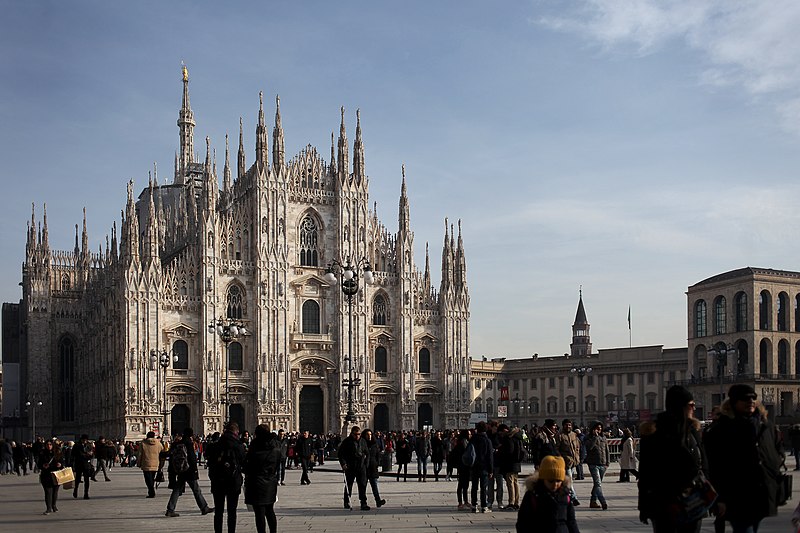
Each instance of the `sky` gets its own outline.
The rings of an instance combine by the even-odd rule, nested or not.
[[[445,219],[462,222],[471,303],[470,352],[473,357],[524,357],[568,353],[579,293],[583,295],[595,350],[632,345],[687,346],[687,287],[715,274],[747,266],[800,271],[800,249],[797,245],[800,151],[800,3],[792,1],[512,1],[300,2],[22,1],[0,0],[0,176],[0,298],[18,302],[27,223],[35,202],[38,220],[46,203],[51,248],[72,250],[75,228],[86,206],[90,246],[97,251],[124,207],[128,179],[141,191],[156,164],[159,182],[171,182],[178,135],[182,60],[189,69],[197,151],[209,136],[222,168],[225,133],[236,139],[239,117],[243,117],[248,163],[253,160],[259,91],[264,91],[266,117],[274,117],[274,96],[280,94],[287,160],[310,143],[328,160],[331,131],[339,132],[340,106],[345,106],[349,142],[354,138],[356,109],[360,108],[371,197],[386,228],[396,232],[402,167],[405,163],[416,263],[422,269],[426,242],[430,243],[433,280],[438,286]]]

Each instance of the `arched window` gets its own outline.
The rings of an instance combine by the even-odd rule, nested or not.
[[[800,332],[800,293],[795,298],[794,315],[795,331]]]
[[[227,318],[238,319],[243,319],[245,304],[243,291],[239,285],[233,284],[228,288],[227,295],[227,313],[226,311]]]
[[[748,373],[749,359],[749,350],[747,342],[743,340],[736,343],[736,348],[738,356],[736,372],[740,375]]]
[[[300,257],[299,258],[301,266],[318,266],[318,229],[317,224],[311,216],[306,216],[301,222],[299,230],[300,237],[299,250]]]
[[[782,376],[788,376],[788,365],[789,347],[788,342],[783,338],[778,345],[778,369],[777,373]]]
[[[771,354],[770,344],[767,339],[763,339],[760,343],[760,347],[759,366],[759,373],[765,376],[768,372],[768,361]]]
[[[427,348],[423,348],[419,350],[418,359],[419,373],[429,374],[431,371],[431,361],[430,352]]]
[[[759,296],[759,328],[762,330],[769,330],[771,327],[771,315],[772,311],[771,296],[769,292],[765,290],[762,290]]]
[[[795,372],[795,376],[796,378],[800,378],[800,342],[799,340],[796,344],[795,349],[795,366],[794,368]]]
[[[73,422],[75,419],[75,391],[74,344],[69,337],[65,337],[60,340],[58,347],[59,351],[59,408],[60,420],[63,422]]]
[[[66,273],[62,275],[61,280],[61,290],[64,291],[69,291],[71,287],[70,280],[69,276]]]
[[[243,349],[242,345],[238,342],[231,342],[228,347],[229,353],[229,370],[234,371],[243,371]]]
[[[373,325],[387,325],[387,307],[385,299],[382,295],[377,295],[373,301]]]
[[[747,330],[747,295],[743,292],[738,292],[735,297],[735,313],[736,331],[739,332]]]
[[[726,313],[726,299],[723,295],[716,298],[714,306],[715,308],[715,335],[726,334],[726,329],[727,316]]]
[[[310,334],[320,334],[320,306],[315,300],[308,300],[303,304],[302,311],[302,332]]]
[[[780,331],[787,331],[788,321],[789,301],[788,296],[785,292],[781,292],[778,296],[777,301],[778,308],[777,309],[777,329]]]
[[[378,346],[375,351],[375,357],[374,368],[376,373],[381,374],[385,374],[388,372],[387,357],[387,352],[386,348],[382,346]]]
[[[182,340],[178,340],[174,342],[172,349],[174,358],[173,363],[173,368],[177,370],[183,370],[188,369],[188,344]]]
[[[707,308],[705,300],[698,300],[695,305],[695,337],[702,337],[707,336]]]

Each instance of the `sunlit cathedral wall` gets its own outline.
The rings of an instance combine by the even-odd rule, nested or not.
[[[397,233],[390,233],[370,207],[360,120],[358,113],[351,168],[343,108],[338,139],[333,138],[328,162],[310,145],[287,162],[278,99],[270,143],[262,99],[259,107],[254,162],[247,164],[241,120],[236,158],[231,166],[227,138],[220,189],[215,152],[206,137],[203,158],[194,153],[194,115],[190,105],[188,71],[183,71],[183,99],[178,118],[180,141],[172,183],[161,183],[155,174],[137,197],[131,181],[118,232],[116,222],[100,251],[90,253],[84,212],[83,231],[76,226],[75,249],[67,252],[50,250],[46,213],[39,223],[34,212],[28,231],[21,306],[25,352],[21,354],[22,398],[34,395],[43,402],[36,419],[42,433],[68,434],[82,432],[138,439],[148,430],[178,432],[188,425],[203,433],[220,430],[227,411],[247,429],[261,423],[293,430],[339,431],[347,410],[348,307],[339,287],[324,281],[325,267],[334,260],[367,258],[374,270],[375,284],[363,287],[353,300],[353,368],[362,384],[353,391],[357,423],[374,428],[464,427],[469,419],[469,298],[461,225],[445,222],[441,282],[438,290],[431,286],[430,262],[426,252],[424,271],[417,269],[403,169]],[[230,344],[228,358],[221,339],[208,331],[209,323],[220,318],[240,318],[251,334]],[[168,350],[172,361],[165,374],[151,355],[153,350]],[[165,378],[167,417],[162,417]]]

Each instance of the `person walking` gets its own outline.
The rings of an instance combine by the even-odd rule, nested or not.
[[[378,508],[385,505],[386,501],[380,497],[378,485],[380,456],[381,452],[379,443],[370,429],[365,429],[362,433],[362,439],[366,444],[367,451],[366,468],[366,477],[371,487],[376,504]]]
[[[89,488],[90,480],[94,479],[94,470],[91,462],[94,454],[94,450],[87,434],[83,434],[77,443],[73,446],[72,453],[72,462],[75,479],[73,493],[73,498],[77,498],[79,490],[80,483],[84,482],[84,494],[83,499],[90,499],[89,494]]]
[[[679,525],[675,520],[674,503],[682,493],[691,486],[704,467],[704,457],[700,434],[700,423],[693,417],[695,405],[692,394],[686,388],[676,385],[668,389],[665,400],[665,411],[657,415],[655,422],[645,422],[640,427],[641,440],[640,444],[641,468],[639,472],[639,493],[638,506],[641,521],[646,524],[651,520],[654,533],[696,533],[700,531],[701,520]]]
[[[253,508],[257,533],[265,533],[268,524],[270,533],[277,533],[277,520],[274,510],[278,492],[278,474],[280,465],[283,461],[277,437],[270,430],[269,426],[262,424],[256,427],[254,439],[248,448],[244,464],[244,472],[245,476],[244,487],[245,503]]]
[[[108,470],[110,466],[111,459],[115,453],[113,449],[109,445],[104,436],[100,435],[95,445],[95,454],[97,466],[96,471],[100,471],[103,473],[106,483],[111,481],[108,475]],[[109,450],[111,450],[111,455],[109,454]]]
[[[431,449],[431,458],[434,474],[434,481],[439,482],[439,475],[442,469],[445,458],[446,450],[446,440],[443,436],[441,431],[437,431],[434,436],[430,439]]]
[[[287,438],[283,429],[279,429],[277,436],[277,446],[280,452],[281,458],[278,473],[279,484],[284,487],[285,481],[286,465],[289,447]]]
[[[403,478],[405,483],[407,480],[407,468],[412,456],[412,449],[406,437],[406,433],[403,433],[398,437],[396,449],[397,464],[398,462],[397,480],[399,483],[400,479],[401,471],[403,472]]]
[[[175,511],[177,502],[187,484],[191,489],[197,505],[203,515],[211,513],[214,509],[209,507],[198,485],[199,475],[197,464],[197,456],[194,452],[193,443],[193,437],[194,433],[192,428],[188,427],[184,431],[181,440],[173,445],[170,449],[169,471],[174,482],[172,486],[173,490],[167,505],[165,516],[170,517],[176,517],[181,516]]]
[[[476,433],[469,442],[475,450],[475,461],[471,468],[471,506],[474,513],[482,512],[480,513],[492,512],[492,510],[487,504],[487,490],[494,490],[490,483],[493,476],[494,466],[494,449],[491,442],[487,436],[487,426],[486,422],[482,421],[477,424]]]
[[[215,510],[214,519],[214,533],[222,533],[223,517],[227,502],[227,533],[235,533],[237,520],[237,510],[243,482],[242,471],[242,466],[245,460],[245,451],[244,446],[239,437],[239,427],[237,422],[229,421],[219,441],[209,444],[206,450],[206,455]]]
[[[137,464],[142,471],[146,486],[148,491],[147,498],[155,498],[155,478],[160,466],[160,455],[163,449],[161,442],[155,438],[155,433],[151,431],[146,434],[146,438],[139,443],[137,454]]]
[[[432,453],[431,441],[427,431],[422,431],[417,434],[414,446],[417,460],[418,472],[418,482],[426,482],[428,458]]]
[[[63,460],[60,448],[53,440],[49,440],[44,443],[44,447],[37,459],[37,463],[39,470],[39,479],[44,491],[46,509],[43,514],[46,515],[52,513],[58,512],[57,502],[59,487],[53,480],[52,472],[59,470],[63,467]]]
[[[585,462],[589,469],[593,483],[590,502],[590,508],[595,509],[600,508],[607,510],[608,506],[602,491],[602,481],[606,471],[610,463],[610,454],[606,438],[603,434],[603,424],[599,421],[595,421],[590,426],[590,431],[584,442],[586,449],[586,457]]]
[[[302,472],[300,483],[302,485],[311,484],[308,474],[310,469],[312,468],[311,461],[311,457],[313,450],[313,440],[310,436],[308,430],[305,430],[297,441],[296,450],[300,457]]]
[[[501,423],[499,437],[499,445],[497,453],[497,461],[499,464],[499,471],[506,483],[508,495],[507,496],[507,505],[504,509],[511,510],[518,510],[520,502],[518,475],[521,470],[521,462],[524,455],[523,446],[523,442],[518,428],[508,429],[505,425]]]
[[[734,533],[756,533],[763,518],[777,515],[777,505],[778,479],[784,458],[775,426],[768,418],[766,409],[758,402],[755,390],[748,384],[734,384],[729,388],[728,397],[720,407],[720,417],[706,433],[705,447],[708,456],[710,480],[718,493],[717,514],[731,524]]]
[[[371,510],[367,503],[366,492],[366,478],[367,474],[366,469],[368,452],[366,443],[361,438],[361,432],[359,426],[353,426],[348,437],[342,442],[339,448],[338,455],[339,460],[345,479],[345,487],[343,496],[345,509],[351,509],[350,501],[352,493],[352,486],[354,481],[356,482],[362,512]]]
[[[628,428],[623,429],[623,435],[621,443],[621,451],[619,460],[620,468],[620,477],[618,482],[630,482],[630,475],[632,472],[638,481],[639,474],[637,470],[637,459],[635,453],[635,448],[631,430]]]
[[[468,430],[462,430],[458,435],[456,444],[452,449],[448,457],[448,464],[452,464],[457,476],[457,489],[458,511],[467,511],[471,509],[468,491],[471,474],[471,466],[464,463],[462,458],[470,439],[470,434]]]

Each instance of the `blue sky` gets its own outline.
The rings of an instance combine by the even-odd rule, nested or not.
[[[633,343],[686,346],[686,287],[714,274],[748,265],[800,271],[796,241],[800,126],[799,3],[788,1],[758,2],[629,1],[425,2],[202,2],[0,1],[0,167],[5,188],[0,203],[0,297],[17,302],[30,205],[47,203],[51,247],[70,250],[83,207],[87,208],[90,243],[97,250],[124,206],[126,181],[133,178],[139,191],[156,162],[160,181],[171,180],[181,92],[180,62],[188,63],[197,150],[208,135],[222,165],[225,133],[237,137],[239,116],[243,116],[248,160],[252,161],[259,91],[264,90],[267,116],[274,115],[274,96],[280,93],[287,157],[311,143],[328,159],[331,131],[338,131],[339,107],[344,105],[351,143],[357,107],[361,111],[371,196],[387,228],[396,232],[401,165],[405,163],[418,265],[423,266],[425,241],[430,242],[434,275],[438,284],[444,218],[462,219],[471,299],[471,355],[516,357],[566,353],[581,285],[595,349],[628,346],[627,312],[632,307]]]

